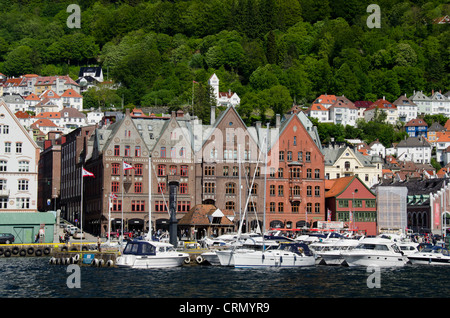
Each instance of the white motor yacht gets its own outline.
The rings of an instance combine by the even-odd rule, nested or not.
[[[307,245],[298,243],[282,243],[276,248],[272,248],[262,251],[251,251],[234,254],[234,267],[238,268],[267,267],[292,267],[315,266],[315,258],[313,254],[309,249]]]
[[[344,261],[342,254],[343,252],[347,252],[354,248],[358,245],[360,241],[355,239],[341,239],[326,247],[321,250],[316,252],[317,257],[323,260],[321,264],[330,265],[342,265]]]
[[[430,247],[427,247],[420,251],[413,254],[408,255],[408,259],[412,264],[431,265],[450,265],[450,253],[447,249],[440,246],[434,246]]]
[[[121,256],[117,258],[116,264],[118,267],[139,268],[162,268],[182,266],[185,259],[190,256],[186,253],[177,252],[174,248],[172,244],[160,242],[141,240],[136,240],[128,242]]]
[[[361,240],[357,246],[350,250],[342,253],[341,254],[348,266],[378,266],[382,267],[399,266],[404,266],[409,260],[399,248],[397,244],[391,240],[382,238],[366,238]]]

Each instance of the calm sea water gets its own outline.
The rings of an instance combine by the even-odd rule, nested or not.
[[[238,269],[215,266],[185,266],[178,268],[166,269],[138,270],[118,268],[100,268],[84,266],[80,268],[81,288],[69,288],[66,283],[71,274],[64,265],[48,265],[48,258],[0,258],[0,298],[177,298],[181,299],[220,298],[236,298],[240,299],[263,298],[385,298],[393,297],[402,298],[430,298],[450,296],[450,266],[423,266],[411,265],[400,268],[381,269],[379,284],[379,288],[369,288],[367,283],[371,272],[367,272],[365,268],[334,267],[323,266],[289,269]]]

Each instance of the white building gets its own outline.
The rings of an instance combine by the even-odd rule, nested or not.
[[[226,92],[220,92],[219,89],[219,79],[215,73],[209,78],[208,82],[208,86],[209,85],[213,88],[213,92],[217,102],[218,107],[219,106],[226,106],[231,105],[236,106],[240,104],[240,100],[239,96],[235,93],[230,91]]]
[[[411,161],[417,163],[430,163],[431,159],[432,145],[428,142],[426,138],[420,136],[418,137],[410,137],[399,142],[396,147],[397,159],[401,161]]]
[[[37,212],[37,207],[38,163],[39,159],[39,147],[4,102],[0,101],[0,212]]]
[[[401,96],[392,104],[396,105],[399,119],[400,122],[407,123],[413,119],[417,118],[418,111],[418,107],[416,104],[406,97],[406,94]]]
[[[434,92],[430,99],[431,101],[431,105],[432,115],[441,114],[447,117],[450,117],[450,99],[449,99],[440,92]]]
[[[358,117],[358,110],[355,106],[354,103],[344,96],[336,96],[336,101],[328,108],[329,112],[329,120],[335,124],[341,124],[344,126],[349,125],[356,126],[356,121]]]
[[[422,92],[424,91],[414,91],[413,95],[409,97],[409,101],[410,100],[418,106],[418,114],[432,114],[431,103],[431,99]]]

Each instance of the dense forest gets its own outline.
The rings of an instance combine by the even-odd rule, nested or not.
[[[233,90],[241,97],[240,113],[247,122],[287,111],[293,104],[308,105],[320,94],[327,93],[346,96],[351,100],[375,100],[384,96],[392,102],[402,94],[412,95],[414,90],[422,90],[430,96],[432,90],[450,90],[450,24],[434,24],[433,19],[450,14],[450,3],[436,0],[379,0],[381,28],[369,28],[366,21],[372,12],[367,12],[367,6],[374,1],[340,0],[126,0],[119,1],[65,0],[0,0],[0,72],[8,76],[18,76],[28,73],[44,75],[69,75],[76,80],[80,66],[101,65],[108,80],[122,84],[116,91],[87,92],[85,96],[86,108],[110,103],[143,106],[163,105],[175,109],[191,106],[193,95],[196,107],[209,102],[207,80],[214,72],[220,77],[220,91]],[[81,28],[69,28],[67,6],[77,2],[81,9]]]

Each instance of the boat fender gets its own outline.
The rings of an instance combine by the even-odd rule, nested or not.
[[[25,249],[21,249],[19,253],[20,256],[23,257],[27,255],[27,251]]]
[[[93,266],[98,266],[98,259],[96,259],[94,258],[91,264]]]
[[[45,247],[43,251],[45,255],[49,255],[51,251],[50,247]],[[37,250],[36,253],[39,251],[41,253],[43,253],[39,250]],[[39,257],[41,255],[40,253]]]
[[[262,260],[265,260],[265,256],[266,255],[262,254]]]
[[[185,264],[189,264],[190,262],[190,257],[189,256],[185,258],[184,262]]]
[[[296,255],[294,255],[294,262],[297,260]]]
[[[98,267],[102,267],[104,264],[104,260],[102,259],[101,258],[98,262]]]
[[[74,256],[74,261],[77,262],[79,260],[80,256],[81,255],[77,254]]]
[[[37,249],[35,253],[36,256],[41,256],[42,255],[42,251],[39,249]]]
[[[30,256],[31,255],[34,253],[34,248],[33,247],[29,247],[27,250],[27,252]]]
[[[0,248],[0,256],[4,254],[4,249],[2,248]]]
[[[107,268],[108,267],[112,267],[114,263],[112,260],[108,260],[106,263]]]
[[[75,260],[74,262],[74,257],[70,257],[70,262],[68,263],[73,264],[74,264]]]
[[[4,253],[5,258],[6,257],[10,257],[11,255],[11,251],[8,249],[6,249]]]
[[[17,255],[19,252],[19,247],[16,246],[12,248],[12,254]]]
[[[196,258],[197,263],[200,264],[204,261],[203,257],[200,255],[199,254]]]
[[[54,264],[54,259],[52,256],[49,261],[49,264]]]
[[[282,260],[282,256],[280,256],[280,263],[282,263],[283,259]]]
[[[65,264],[69,265],[70,263],[70,258],[66,258],[65,260]]]

